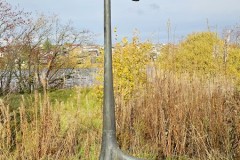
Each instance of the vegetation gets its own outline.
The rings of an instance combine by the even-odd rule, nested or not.
[[[146,74],[147,66],[150,61],[149,55],[151,51],[152,47],[152,44],[148,42],[140,42],[138,37],[136,36],[135,35],[130,43],[127,39],[128,38],[123,38],[121,42],[115,44],[113,52],[113,70],[114,84],[114,88],[115,94],[120,95],[126,100],[129,99],[133,98],[135,93],[140,92],[146,84],[147,80],[147,72]],[[103,70],[103,57],[104,51],[102,51],[100,56],[99,59],[101,66],[99,66],[100,70],[100,76],[102,76]],[[100,98],[102,97],[102,90],[103,86],[98,86],[100,90],[98,93]],[[102,81],[104,77],[99,77],[99,80]]]
[[[138,157],[150,159],[240,159],[240,147],[239,143],[240,137],[240,96],[238,88],[238,63],[239,45],[229,43],[227,64],[219,53],[224,53],[224,41],[209,32],[190,35],[187,39],[178,45],[170,45],[164,46],[158,61],[153,62],[148,55],[151,51],[151,44],[147,42],[141,44],[136,37],[130,43],[125,39],[120,43],[116,44],[114,52],[114,68],[116,100],[117,130],[118,141],[122,149]],[[102,118],[101,109],[102,102],[99,98],[99,91],[94,88],[77,88],[51,91],[40,93],[36,90],[34,94],[17,95],[12,94],[2,97],[0,111],[0,133],[1,159],[87,159],[97,159],[100,151]],[[213,56],[214,44],[218,44],[219,59]],[[208,37],[211,43],[197,44],[204,42],[204,37]]]
[[[119,96],[116,97],[117,114],[117,122],[118,140],[121,146],[126,152],[130,152],[136,156],[148,159],[174,158],[191,159],[238,159],[240,150],[239,141],[240,129],[239,102],[240,104],[239,94],[235,89],[234,84],[222,77],[206,82],[199,78],[195,77],[190,80],[189,75],[182,75],[180,78],[172,73],[166,72],[159,72],[154,81],[148,82],[144,93],[130,100],[124,100]],[[29,158],[36,159],[40,158],[53,159],[97,159],[99,154],[101,139],[101,104],[97,100],[97,96],[94,90],[76,88],[69,90],[61,90],[50,93],[47,95],[38,94],[32,95],[32,98],[22,98],[21,104],[8,105],[1,102],[1,128],[0,132],[1,152],[1,159],[22,159]],[[18,109],[11,110],[13,105],[17,105]],[[32,101],[32,103],[28,103],[27,99]]]
[[[52,92],[47,95],[35,93],[34,95],[29,95],[28,98],[18,96],[10,97],[9,100],[19,102],[19,98],[22,98],[20,105],[16,103],[12,103],[9,105],[5,104],[1,100],[0,115],[1,120],[0,127],[0,133],[1,137],[0,142],[1,150],[0,159],[97,159],[98,155],[96,152],[99,150],[101,133],[101,107],[95,100],[93,92],[87,89],[81,90],[76,88],[76,89],[67,90],[61,91],[63,90]],[[11,108],[18,108],[11,111]]]
[[[120,147],[133,155],[147,159],[195,159],[199,160],[240,159],[240,50],[239,39],[232,41],[227,38],[221,38],[215,33],[208,31],[189,35],[178,44],[167,44],[162,47],[160,53],[153,53],[154,45],[149,42],[140,42],[136,35],[129,41],[125,38],[114,46],[113,57],[113,62],[117,125],[117,136]],[[84,43],[88,41],[88,32],[77,32],[70,24],[63,25],[54,17],[41,16],[35,20],[29,18],[30,14],[11,7],[4,1],[0,0],[0,17],[4,18],[4,12],[10,17],[0,25],[0,33],[3,37],[11,38],[11,43],[6,38],[7,45],[3,46],[4,56],[0,58],[0,95],[0,155],[0,159],[74,159],[93,160],[98,159],[100,150],[102,126],[102,76],[103,50],[98,58],[96,66],[100,69],[99,84],[88,88],[57,89],[57,85],[51,86],[56,90],[50,90],[47,85],[57,81],[60,85],[62,79],[55,79],[53,75],[58,73],[61,68],[74,68],[77,64],[77,56],[78,48],[71,47],[75,42]],[[17,77],[19,90],[22,94],[9,94],[9,85],[13,76]],[[91,67],[89,56],[87,61],[80,66]],[[239,37],[239,32],[233,31],[233,37]],[[158,56],[156,62],[151,56]],[[28,92],[34,90],[34,95]]]
[[[0,17],[2,21],[0,23],[0,30],[1,38],[0,51],[2,55],[0,58],[0,95],[5,95],[14,90],[14,92],[25,93],[33,92],[33,90],[42,88],[40,80],[43,76],[47,80],[50,88],[56,88],[62,85],[64,77],[58,75],[64,75],[68,76],[72,73],[67,72],[64,68],[73,69],[76,65],[75,56],[69,53],[76,48],[75,44],[80,45],[89,43],[91,37],[88,31],[79,31],[75,29],[71,23],[63,23],[55,16],[50,16],[40,15],[36,18],[33,18],[30,13],[26,13],[18,8],[13,7],[4,0],[0,0]],[[11,86],[14,81],[15,83],[15,88]]]
[[[147,159],[238,159],[240,155],[240,147],[239,143],[240,137],[240,105],[240,98],[237,81],[238,73],[238,46],[233,44],[228,45],[228,62],[226,67],[221,55],[219,59],[212,58],[211,48],[217,43],[224,48],[224,42],[211,33],[201,33],[192,35],[178,46],[169,45],[164,47],[158,61],[153,63],[147,54],[151,52],[151,43],[140,43],[136,37],[129,43],[126,39],[116,45],[114,53],[114,69],[116,93],[117,136],[121,148],[133,155]],[[23,96],[15,95],[5,96],[1,104],[1,128],[0,133],[1,141],[1,158],[22,159],[28,158],[37,159],[43,158],[50,159],[97,159],[99,154],[101,139],[101,100],[95,88],[82,89],[75,88],[42,93],[28,94]],[[198,46],[199,42],[204,42],[204,37],[208,37],[212,43],[207,43]],[[193,59],[188,58],[188,62],[183,58],[188,56]],[[205,48],[201,53],[201,47]],[[207,59],[203,58],[211,54]],[[184,63],[190,63],[188,67]],[[157,65],[162,66],[160,70]],[[168,58],[175,58],[173,61]],[[169,57],[165,56],[169,52]],[[212,67],[217,65],[221,67]],[[194,61],[195,65],[191,65]]]
[[[161,68],[169,70],[180,73],[188,73],[192,75],[206,76],[210,78],[215,77],[220,75],[224,75],[230,78],[230,77],[235,79],[237,84],[239,81],[239,67],[240,63],[239,59],[240,47],[237,43],[230,43],[223,39],[219,38],[217,34],[212,32],[201,32],[199,33],[195,33],[188,35],[186,39],[181,42],[177,45],[167,44],[169,45],[164,46],[161,53],[162,53],[158,60]]]

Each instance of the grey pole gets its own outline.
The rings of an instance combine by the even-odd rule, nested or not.
[[[117,143],[116,133],[115,114],[115,102],[114,97],[113,82],[112,61],[112,47],[111,26],[111,0],[104,0],[104,91],[103,112],[103,122],[102,141],[100,157],[100,160],[140,160],[137,158],[135,158],[127,155],[122,152],[119,147]],[[135,1],[139,1],[137,0],[132,0]]]

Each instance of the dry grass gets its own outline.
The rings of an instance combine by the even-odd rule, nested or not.
[[[0,102],[0,151],[0,159],[67,159],[65,160],[74,159],[97,159],[100,142],[100,125],[96,124],[94,120],[100,121],[101,116],[99,115],[100,109],[92,112],[88,115],[86,109],[79,107],[76,109],[71,102],[65,103],[56,102],[55,104],[51,104],[46,94],[43,99],[37,94],[35,94],[35,99],[32,106],[25,106],[24,98],[20,105],[19,109],[12,112],[9,111],[9,107]]]
[[[120,96],[116,96],[116,103],[118,138],[120,145],[124,150],[134,155],[147,159],[208,159],[213,160],[226,159],[240,159],[240,101],[239,94],[235,91],[233,83],[220,77],[218,79],[204,80],[196,77],[192,78],[186,75],[175,76],[174,74],[161,72],[145,86],[145,90],[133,99],[127,102]],[[33,102],[31,106],[27,106],[24,97],[18,109],[11,112],[8,106],[1,101],[0,104],[0,159],[73,159],[94,160],[98,159],[101,140],[101,106],[88,107],[94,97],[88,97],[80,98],[80,93],[75,94],[76,102],[70,99],[66,102],[61,102],[51,103],[46,93],[43,98],[36,93]],[[81,105],[83,100],[85,106]]]
[[[218,160],[221,159],[240,159],[240,97],[235,91],[233,83],[220,77],[218,79],[206,80],[186,75],[175,76],[174,74],[161,72],[147,85],[144,93],[133,100],[124,103],[119,96],[117,99],[118,121],[119,132],[118,133],[119,141],[124,149],[141,156],[151,159],[204,159]]]

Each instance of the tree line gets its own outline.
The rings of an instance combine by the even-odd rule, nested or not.
[[[91,33],[85,29],[80,31],[75,28],[71,22],[64,23],[56,16],[38,15],[34,15],[19,8],[11,5],[4,0],[0,0],[0,53],[0,94],[2,95],[10,92],[11,88],[10,85],[14,77],[18,86],[17,91],[21,93],[31,92],[33,90],[42,88],[43,83],[42,80],[47,82],[50,86],[56,87],[62,83],[62,78],[55,78],[61,68],[74,68],[76,64],[72,63],[72,58],[69,53],[77,46],[91,42]]]

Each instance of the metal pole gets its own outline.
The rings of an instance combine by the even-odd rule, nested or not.
[[[102,160],[106,160],[111,159],[111,153],[116,144],[116,138],[115,112],[115,104],[114,99],[113,84],[112,63],[112,49],[111,28],[111,1],[109,0],[104,0],[104,90],[103,111],[103,124],[102,139],[101,154],[100,159]]]
[[[115,111],[115,102],[114,97],[113,82],[112,61],[112,47],[111,26],[111,0],[104,0],[104,91],[103,112],[103,122],[102,141],[100,157],[100,160],[138,160],[138,159],[127,155],[122,152],[119,148],[116,137]]]

